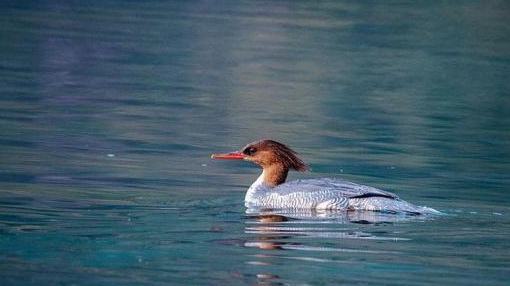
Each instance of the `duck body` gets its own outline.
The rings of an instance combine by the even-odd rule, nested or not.
[[[245,198],[245,205],[247,208],[268,209],[304,209],[327,210],[361,210],[395,212],[418,213],[437,213],[437,211],[426,207],[416,206],[401,199],[393,193],[382,190],[372,187],[358,184],[339,179],[333,179],[327,178],[290,181],[274,187],[264,183],[262,174],[250,187],[247,192]]]
[[[261,165],[263,172],[259,177],[249,188],[245,197],[245,207],[253,209],[301,209],[324,210],[360,210],[394,212],[402,212],[420,214],[435,214],[440,213],[432,208],[418,206],[408,203],[392,193],[372,187],[358,184],[339,179],[329,179],[331,178],[301,180],[285,182],[289,170],[293,169],[302,172],[309,170],[302,160],[297,157],[295,152],[284,144],[271,140],[260,140],[249,144],[239,151],[211,156],[216,159],[245,160]]]

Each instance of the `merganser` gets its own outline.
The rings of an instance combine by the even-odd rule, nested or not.
[[[394,212],[402,212],[418,214],[438,214],[439,212],[431,208],[416,206],[398,198],[395,194],[372,187],[358,184],[339,179],[316,179],[298,180],[285,183],[289,170],[295,170],[301,172],[310,171],[301,159],[297,157],[297,153],[286,145],[273,140],[266,139],[253,142],[248,144],[239,151],[223,154],[212,154],[210,158],[217,159],[244,160],[252,162],[261,166],[263,171],[259,177],[249,188],[245,197],[245,207],[253,209],[299,209],[332,210],[360,210]]]

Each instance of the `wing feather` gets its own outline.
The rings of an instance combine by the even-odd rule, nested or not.
[[[395,199],[399,198],[395,194],[383,190],[368,186],[358,184],[339,179],[315,179],[291,181],[278,186],[272,190],[282,196],[295,192],[315,192],[323,194],[326,191],[330,192],[334,197],[360,198],[373,197],[385,197]]]

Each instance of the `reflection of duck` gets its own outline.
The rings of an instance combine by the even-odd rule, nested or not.
[[[384,212],[362,211],[324,210],[292,209],[294,210],[267,210],[263,211],[256,209],[246,209],[249,226],[246,227],[245,232],[255,234],[263,235],[264,239],[259,238],[259,240],[267,240],[267,238],[286,238],[296,236],[318,237],[325,238],[346,238],[359,239],[382,240],[407,240],[406,238],[379,236],[357,230],[345,231],[358,224],[383,225],[416,221],[424,221],[434,218],[430,216],[424,216],[402,213],[398,215]],[[343,225],[350,226],[347,228],[336,228],[331,226]]]
[[[398,215],[379,212],[365,211],[337,211],[333,210],[313,211],[308,210],[284,211],[257,211],[253,209],[248,209],[245,233],[257,235],[242,244],[246,247],[267,250],[294,250],[340,252],[375,253],[388,253],[387,251],[376,249],[363,249],[326,246],[314,244],[304,244],[292,238],[298,237],[305,238],[337,239],[370,240],[401,241],[410,240],[407,238],[394,236],[389,233],[379,231],[377,234],[363,231],[364,227],[360,229],[358,224],[371,224],[375,225],[399,223],[410,221],[421,221],[432,218],[427,216],[408,215],[404,214]],[[337,227],[344,224],[344,227]]]
[[[247,208],[245,222],[245,235],[242,240],[235,241],[235,245],[249,248],[257,252],[248,254],[246,264],[255,266],[253,270],[276,271],[283,268],[278,265],[286,265],[285,261],[292,260],[305,261],[311,263],[338,263],[340,257],[344,254],[348,257],[366,255],[366,257],[396,255],[402,254],[401,252],[387,249],[388,243],[396,243],[409,240],[399,231],[393,231],[394,227],[386,228],[385,225],[410,221],[421,221],[436,218],[432,216],[414,215],[405,213],[393,214],[383,212],[361,211],[299,209],[263,210]],[[283,273],[278,272],[273,276],[257,274],[257,278],[261,285],[269,284],[273,285],[280,280]],[[230,245],[233,241],[227,241]],[[379,243],[383,240],[387,243]]]
[[[246,210],[247,218],[255,220],[258,224],[263,223],[269,224],[274,223],[286,223],[290,224],[295,223],[315,223],[313,222],[340,224],[386,224],[401,223],[415,221],[424,221],[434,218],[430,216],[423,216],[406,213],[397,214],[389,212],[378,212],[359,210],[350,211],[340,210],[327,210],[305,209],[291,209],[269,210],[262,210],[258,208],[249,208]]]
[[[416,206],[400,199],[396,195],[386,191],[337,179],[319,179],[301,180],[285,183],[286,178],[289,170],[307,171],[308,167],[297,157],[295,152],[284,144],[271,140],[260,140],[247,145],[239,151],[226,154],[212,155],[211,157],[217,159],[248,160],[259,165],[264,169],[261,175],[248,189],[245,199],[245,206],[251,208],[261,208],[280,209],[284,208],[303,209],[369,210],[374,211],[407,212],[416,213],[438,213],[435,209],[424,207]]]

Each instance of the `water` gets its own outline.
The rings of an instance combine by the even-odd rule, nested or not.
[[[414,285],[506,285],[510,268],[510,174],[510,81],[509,4],[505,1],[342,1],[221,1],[4,1],[0,6],[0,274],[3,285],[320,285],[343,284]],[[262,137],[289,143],[313,169],[313,173],[291,174],[291,178],[338,177],[392,191],[409,202],[436,208],[448,215],[428,218],[368,213],[247,213],[243,205],[244,192],[260,171],[248,162],[212,162],[210,153],[231,151]]]

